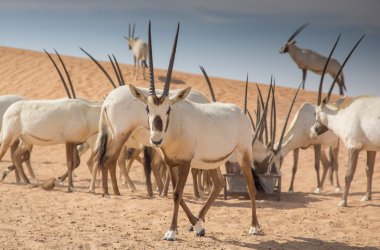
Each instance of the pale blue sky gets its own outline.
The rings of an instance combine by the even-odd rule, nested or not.
[[[50,49],[55,48],[63,54],[85,57],[77,46],[82,46],[98,58],[105,60],[107,54],[114,53],[122,63],[133,63],[132,56],[123,37],[128,33],[128,23],[137,22],[136,36],[147,39],[147,20],[152,19],[153,46],[155,66],[166,69],[177,21],[182,22],[175,66],[175,70],[200,74],[198,65],[204,65],[209,75],[241,80],[249,73],[251,81],[267,82],[273,72],[279,85],[297,87],[301,79],[301,72],[287,54],[283,55],[278,53],[279,49],[297,27],[306,22],[312,23],[296,38],[298,47],[310,48],[327,55],[339,33],[342,33],[341,41],[336,50],[335,56],[340,62],[363,33],[368,34],[344,69],[348,95],[380,95],[380,14],[380,0],[324,0],[320,1],[302,0],[267,0],[263,1],[245,0],[209,0],[181,1],[167,0],[163,1],[81,0],[68,0],[64,1],[52,0],[0,0],[0,45],[41,51],[43,48]],[[319,77],[310,72],[306,84],[307,89],[317,89]],[[331,83],[331,78],[327,77],[327,83]]]

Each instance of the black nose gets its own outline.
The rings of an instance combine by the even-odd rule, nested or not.
[[[151,140],[154,146],[157,146],[161,144],[162,143],[162,139],[158,141]]]

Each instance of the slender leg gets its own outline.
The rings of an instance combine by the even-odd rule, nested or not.
[[[249,231],[249,234],[256,235],[259,233],[259,225],[256,213],[256,205],[255,201],[256,195],[256,190],[253,177],[251,165],[251,161],[250,156],[249,158],[247,154],[245,154],[243,159],[242,160],[241,169],[247,183],[247,187],[251,202],[251,209],[252,214],[251,227]]]
[[[109,166],[109,170],[112,184],[114,195],[116,195],[120,196],[120,192],[118,188],[117,182],[116,171],[116,164],[113,164]]]
[[[362,202],[370,200],[372,200],[372,196],[371,192],[372,188],[372,180],[374,169],[375,160],[376,156],[376,151],[367,151],[367,164],[366,168],[367,182],[367,191],[365,195],[361,200]]]
[[[316,193],[321,193],[322,187],[321,189],[320,176],[319,170],[320,168],[320,163],[321,145],[319,144],[317,144],[313,146],[314,148],[315,160],[314,167],[316,172],[317,178],[317,189],[313,192]]]
[[[347,198],[350,186],[351,183],[356,169],[359,152],[359,150],[357,149],[349,148],[348,151],[348,165],[346,174],[345,179],[345,185],[341,200],[338,204],[339,207],[347,206]]]
[[[293,193],[294,191],[294,181],[297,170],[299,154],[299,148],[297,148],[293,150],[293,161],[292,174],[290,188],[289,186],[289,191],[287,192]]]
[[[125,186],[129,186],[130,187],[132,192],[134,192],[137,190],[133,182],[132,181],[129,176],[129,171],[133,162],[138,155],[141,151],[134,149],[133,150],[131,154],[128,158],[127,164],[126,162],[125,151],[127,150],[126,147],[123,147],[123,148],[118,159],[118,164],[121,172],[124,177],[124,181],[123,182]]]
[[[205,229],[201,226],[201,221],[204,221],[206,213],[207,213],[212,204],[218,196],[221,191],[223,188],[223,183],[220,182],[220,178],[218,172],[219,168],[216,169],[208,170],[208,173],[211,178],[213,183],[211,192],[206,202],[201,209],[198,215],[198,219],[199,219],[196,224],[196,225],[192,226],[194,231],[197,236],[204,236],[205,234]]]
[[[336,144],[336,145],[333,146],[332,151],[333,164],[335,176],[335,184],[336,182],[335,192],[337,193],[341,192],[341,190],[338,173],[339,165],[338,161],[339,149],[339,140]]]
[[[169,169],[170,167],[165,165],[166,171],[166,175],[165,179],[164,186],[162,193],[161,192],[160,197],[167,197],[171,178],[171,171]]]
[[[173,194],[174,208],[173,212],[172,221],[168,233],[167,231],[163,239],[170,241],[174,240],[177,232],[177,225],[178,217],[179,205],[181,204],[183,209],[188,216],[187,212],[190,212],[182,199],[183,191],[187,178],[190,169],[190,165],[189,161],[188,163],[182,163],[182,164],[178,166],[178,179],[174,186],[175,186]],[[174,184],[176,178],[172,177],[172,181]],[[173,172],[172,176],[174,176]]]
[[[92,171],[92,175],[90,185],[89,191],[90,193],[94,193],[95,191],[95,187],[96,177],[99,167],[98,163],[97,165],[96,163]]]
[[[24,145],[20,144],[19,144],[17,149],[15,150],[13,154],[11,154],[12,160],[15,166],[18,173],[26,184],[30,184],[30,182],[25,173],[22,167],[22,157],[28,149],[26,149]],[[16,178],[17,180],[17,177]]]
[[[15,153],[21,141],[17,140],[11,145],[10,149],[12,162],[15,156]],[[20,175],[14,163],[15,173],[16,182],[17,184],[21,183]],[[8,168],[9,172],[8,171],[3,174],[3,180],[6,177],[11,170],[12,165],[9,167]]]
[[[198,179],[197,180],[198,172],[200,170],[193,168],[192,167],[191,171],[193,182],[194,198],[194,200],[198,201],[201,200],[200,193],[199,195]]]
[[[302,89],[305,89],[305,84],[307,73],[307,69],[302,69],[303,76],[302,77],[302,82],[303,80],[302,85]]]
[[[159,154],[155,153],[154,156],[153,160],[151,166],[152,164],[152,170],[155,180],[158,190],[159,194],[161,194],[163,189],[163,184],[161,174],[161,164],[163,163],[161,160],[161,156],[160,158]]]
[[[107,198],[109,197],[108,188],[108,169],[104,167],[101,169],[102,173],[102,180],[103,192],[102,196]]]
[[[323,188],[325,179],[327,175],[327,173],[329,169],[333,163],[333,159],[331,159],[331,163],[328,159],[324,150],[321,150],[320,153],[320,159],[322,163],[323,169],[322,178],[321,176],[320,186],[322,190]],[[331,179],[330,177],[330,182],[332,182],[332,177]],[[332,184],[334,183],[330,183]]]
[[[72,143],[66,143],[66,154],[67,162],[68,180],[68,192],[72,192],[75,191],[73,184],[72,176],[73,168],[74,170],[75,160],[74,149],[75,145]]]
[[[23,160],[26,164],[30,177],[31,176],[33,184],[34,183],[38,183],[31,165],[30,158],[31,151],[29,149],[28,152],[27,150],[23,156]]]

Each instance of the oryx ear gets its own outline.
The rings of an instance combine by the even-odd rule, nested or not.
[[[171,99],[170,97],[170,101],[171,105],[172,105],[180,101],[181,101],[187,97],[191,90],[191,87],[188,87],[188,88],[182,90],[177,94],[173,97]]]
[[[145,104],[147,103],[147,97],[142,91],[130,84],[129,83],[129,87],[131,91],[131,92],[137,99],[141,101]]]
[[[345,96],[337,100],[335,104],[336,104],[337,108],[338,107],[342,104],[343,104],[346,98]]]

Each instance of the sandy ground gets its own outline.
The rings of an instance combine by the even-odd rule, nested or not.
[[[336,206],[340,198],[340,194],[335,194],[333,187],[327,181],[322,195],[312,193],[316,186],[316,177],[313,165],[314,158],[312,149],[301,150],[298,174],[296,178],[294,194],[283,193],[281,203],[273,200],[259,201],[257,213],[262,229],[262,236],[248,236],[250,216],[250,204],[248,200],[231,198],[226,201],[219,197],[206,216],[206,237],[200,238],[186,230],[190,223],[181,209],[179,216],[179,234],[175,242],[167,242],[162,239],[169,226],[173,207],[171,198],[159,198],[156,191],[154,198],[147,198],[143,181],[142,167],[137,163],[132,167],[131,176],[139,190],[133,193],[125,187],[121,187],[122,196],[113,196],[109,199],[101,198],[99,182],[96,195],[88,193],[90,174],[85,164],[88,154],[83,156],[81,166],[75,171],[74,182],[77,192],[68,194],[66,183],[61,186],[56,186],[53,191],[45,191],[40,188],[15,184],[15,176],[9,176],[0,186],[0,249],[111,249],[115,248],[128,249],[143,249],[147,248],[168,249],[192,249],[196,248],[225,249],[250,248],[257,249],[355,249],[380,247],[380,173],[376,165],[373,179],[373,200],[365,203],[359,202],[366,189],[365,154],[361,153],[356,173],[350,191],[348,207],[343,209]],[[3,94],[19,94],[31,99],[49,99],[65,97],[64,90],[55,71],[45,55],[39,52],[0,47],[0,84]],[[111,90],[111,86],[90,60],[70,57],[64,57],[79,96],[100,100]],[[32,163],[38,180],[42,182],[61,174],[66,170],[64,145],[48,147],[35,147],[32,156]],[[244,83],[212,77],[217,98],[221,101],[243,105]],[[208,95],[207,88],[202,76],[175,72],[173,88],[181,88],[190,85]],[[295,90],[277,87],[279,114],[279,125],[283,124],[284,115]],[[185,190],[185,199],[195,214],[201,207],[201,203],[193,201],[192,185],[190,177]],[[288,156],[285,160],[283,167],[283,191],[287,190],[290,182],[292,157]],[[339,157],[340,167],[339,176],[343,187],[347,155],[346,150],[342,144]],[[316,101],[316,93],[302,91],[296,103],[296,110],[304,101]],[[132,81],[130,65],[121,65],[127,83]],[[10,158],[8,153],[0,164],[1,168],[10,165]],[[156,75],[157,80],[165,78],[165,71],[157,70]],[[250,90],[251,100],[255,100],[256,92],[252,86]],[[137,80],[136,85],[147,86],[147,81]],[[250,101],[249,107],[252,112],[255,102]],[[163,83],[158,81],[157,86],[161,87]],[[112,68],[106,63],[108,69]]]

